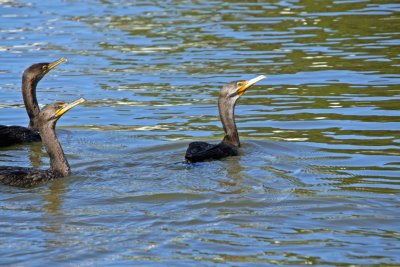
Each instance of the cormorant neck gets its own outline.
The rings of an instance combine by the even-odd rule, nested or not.
[[[38,116],[40,111],[36,96],[36,87],[39,81],[31,77],[30,77],[24,73],[22,80],[22,93],[25,106],[27,112],[30,120],[29,122],[29,126],[28,127],[34,130],[38,130],[39,127],[38,122]]]
[[[70,167],[62,148],[57,138],[55,130],[55,122],[51,122],[44,125],[40,125],[39,129],[42,140],[43,143],[50,158],[50,170],[56,173],[62,177],[68,176],[70,173]]]
[[[223,97],[220,97],[218,101],[219,114],[223,127],[225,134],[224,138],[223,138],[222,142],[230,144],[237,147],[240,147],[240,142],[238,133],[237,128],[235,122],[234,114],[234,110],[236,102],[236,100],[232,99],[227,99]]]

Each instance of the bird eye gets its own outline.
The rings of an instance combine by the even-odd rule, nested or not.
[[[42,68],[42,70],[47,70],[47,65],[43,65]]]
[[[237,82],[237,87],[240,87],[244,85],[244,83],[242,82]]]

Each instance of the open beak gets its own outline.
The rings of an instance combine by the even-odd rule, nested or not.
[[[58,118],[62,116],[65,113],[74,107],[86,101],[84,98],[80,98],[70,103],[67,103],[65,104],[55,112],[54,117]]]
[[[244,81],[242,86],[239,87],[236,92],[238,94],[236,95],[242,96],[247,89],[248,89],[257,82],[267,77],[263,75],[261,75],[257,77],[249,80],[248,81]]]
[[[57,66],[62,63],[68,60],[65,58],[61,58],[49,64],[47,69],[46,69],[44,74],[47,74],[49,72]]]

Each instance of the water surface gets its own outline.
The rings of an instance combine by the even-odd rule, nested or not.
[[[58,123],[58,135],[74,172],[72,176],[30,189],[22,189],[0,186],[0,265],[61,265],[218,266],[319,265],[323,266],[400,265],[399,195],[400,191],[400,107],[400,31],[399,3],[384,0],[262,1],[112,1],[12,1],[0,1],[0,124],[28,125],[20,91],[21,74],[30,64],[67,57],[69,61],[50,73],[40,82],[37,93],[40,104],[85,97],[88,101],[65,115]],[[223,137],[216,106],[219,88],[228,82],[239,79],[249,79],[261,74],[268,75],[240,99],[235,111],[242,144],[241,155],[223,160],[189,165],[182,163],[187,144],[193,140],[217,141]],[[47,168],[49,159],[39,143],[0,149],[1,165]]]

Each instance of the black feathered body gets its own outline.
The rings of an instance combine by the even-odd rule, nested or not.
[[[37,185],[41,183],[55,179],[60,177],[60,175],[56,173],[51,170],[41,170],[29,168],[19,167],[0,167],[0,184],[12,186],[25,188],[29,188]]]
[[[33,142],[37,142],[41,141],[41,138],[39,132],[26,127],[18,126],[8,126],[0,125],[0,147],[4,146],[8,146],[20,143]]]
[[[223,142],[216,144],[211,144],[204,142],[194,142],[190,143],[185,155],[186,162],[198,162],[213,159],[219,159],[230,156],[234,156],[238,155],[238,148],[230,144]]]

